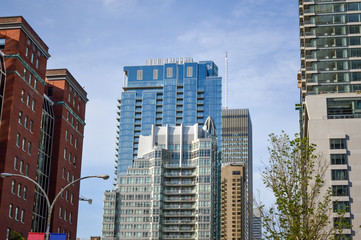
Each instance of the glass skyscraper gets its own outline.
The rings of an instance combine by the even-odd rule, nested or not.
[[[172,59],[155,59],[147,60],[146,65],[140,66],[124,66],[124,81],[119,108],[119,130],[117,174],[125,174],[128,167],[132,166],[133,159],[138,157],[139,136],[142,135],[146,136],[151,134],[151,125],[164,126],[167,124],[170,126],[178,126],[182,124],[188,126],[194,125],[196,123],[203,125],[208,116],[212,117],[218,131],[218,146],[220,146],[221,136],[221,110],[222,78],[218,76],[218,67],[211,61],[205,61],[195,62],[190,58],[180,58]]]

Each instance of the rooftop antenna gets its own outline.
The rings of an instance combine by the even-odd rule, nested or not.
[[[225,107],[227,110],[228,106],[228,52],[226,52],[225,63]]]

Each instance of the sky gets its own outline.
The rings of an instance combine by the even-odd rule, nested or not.
[[[88,240],[90,236],[101,236],[102,211],[104,191],[113,189],[115,164],[117,100],[121,97],[123,78],[123,66],[144,65],[147,58],[162,58],[191,57],[196,61],[212,60],[219,66],[219,76],[225,77],[225,55],[228,51],[228,108],[249,108],[253,126],[253,149],[254,193],[260,192],[260,198],[267,202],[271,193],[265,190],[259,174],[268,160],[267,142],[269,133],[279,134],[282,130],[291,135],[298,132],[298,113],[294,106],[299,100],[296,75],[300,67],[298,13],[298,1],[292,0],[129,0],[1,0],[0,16],[23,16],[48,46],[51,57],[48,61],[48,69],[67,68],[88,93],[88,97],[82,165],[82,176],[106,174],[111,176],[111,180],[93,179],[83,180],[79,194],[94,201],[90,206],[87,202],[80,202],[77,237]]]

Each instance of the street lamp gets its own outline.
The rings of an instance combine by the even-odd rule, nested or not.
[[[67,185],[57,194],[52,203],[50,203],[50,201],[44,189],[34,180],[26,176],[18,174],[6,173],[0,173],[1,178],[12,177],[21,177],[26,179],[34,183],[40,190],[44,196],[46,200],[48,208],[48,215],[46,233],[46,240],[49,240],[50,228],[50,224],[52,211],[56,201],[59,197],[64,191],[66,189],[73,184],[87,178],[101,178],[105,180],[109,179],[109,175],[86,176],[75,180],[71,182]]]

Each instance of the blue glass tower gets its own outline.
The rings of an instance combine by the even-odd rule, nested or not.
[[[120,111],[119,124],[118,163],[117,173],[120,174],[126,173],[128,167],[132,165],[133,159],[137,158],[139,139],[139,135],[150,135],[152,125],[159,126],[163,126],[167,124],[171,126],[184,125],[190,126],[196,123],[203,124],[209,115],[211,116],[216,126],[218,137],[218,145],[220,150],[221,134],[222,77],[218,77],[218,67],[211,61],[205,61],[195,62],[190,58],[182,58],[178,59],[157,59],[147,60],[146,65],[140,66],[124,66],[124,84],[119,107]]]

